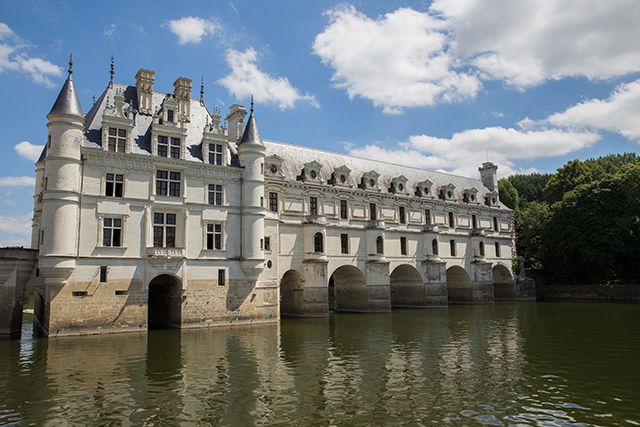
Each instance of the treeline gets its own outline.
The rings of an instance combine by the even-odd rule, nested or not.
[[[575,160],[569,162],[552,174],[541,174],[515,175],[499,181],[500,200],[515,211],[516,231],[516,249],[528,270],[535,270],[546,275],[554,283],[588,284],[614,280],[633,282],[640,280],[640,157],[633,152],[606,156],[583,161]]]

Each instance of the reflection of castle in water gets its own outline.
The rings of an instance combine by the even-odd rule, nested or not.
[[[242,329],[160,331],[152,333],[33,341],[32,354],[19,355],[19,345],[4,359],[11,361],[3,369],[30,371],[32,382],[19,376],[1,375],[9,380],[2,385],[0,401],[21,420],[38,424],[45,419],[81,422],[90,419],[118,423],[124,419],[133,424],[166,423],[173,425],[186,421],[230,425],[267,424],[285,420],[292,424],[328,422],[382,424],[408,415],[455,414],[461,401],[472,405],[482,389],[487,400],[498,399],[505,393],[505,385],[523,376],[523,340],[515,307],[497,305],[445,310],[403,311],[377,316],[353,315],[333,316],[328,320],[293,321]],[[23,399],[27,393],[38,407],[37,412]]]

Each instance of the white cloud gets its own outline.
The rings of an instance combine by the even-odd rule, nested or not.
[[[488,5],[482,0],[434,0],[427,10],[421,11],[403,7],[376,18],[368,17],[351,6],[342,6],[328,11],[329,24],[314,38],[313,51],[333,72],[332,80],[337,87],[345,89],[350,98],[359,96],[368,99],[388,113],[399,113],[403,108],[427,106],[442,102],[452,102],[475,97],[481,88],[482,80],[501,80],[512,86],[522,89],[551,80],[569,77],[585,77],[591,79],[605,79],[640,71],[640,8],[635,0],[619,0],[612,2],[597,0],[562,0],[541,2],[537,0],[495,0]]]
[[[115,23],[111,23],[110,25],[105,28],[104,33],[105,38],[107,38],[109,40],[113,40],[114,35],[115,36],[117,29],[117,27]]]
[[[0,215],[0,232],[5,232],[15,234],[31,234],[32,213],[27,213],[17,216]]]
[[[33,144],[28,141],[24,140],[15,145],[14,149],[20,157],[22,157],[35,163],[38,159],[45,145],[39,145]]]
[[[21,236],[17,237],[0,237],[0,247],[30,247],[31,244],[28,236]]]
[[[253,94],[256,103],[274,104],[281,109],[293,108],[298,101],[306,101],[315,107],[319,106],[314,96],[309,94],[301,94],[289,81],[286,77],[272,77],[258,68],[256,51],[251,47],[242,52],[231,49],[227,51],[226,60],[228,65],[231,70],[229,74],[218,80],[219,84],[226,88],[235,98],[245,98]]]
[[[474,65],[487,74],[487,78],[499,79],[516,86],[523,87],[540,84],[546,80],[567,77],[584,76],[590,79],[602,79],[622,75],[640,70],[640,9],[636,0],[603,1],[599,0],[560,0],[554,1],[524,0],[493,0],[488,8],[486,2],[479,0],[435,0],[430,7],[430,13],[440,15],[451,25],[453,41],[453,52],[460,58]]]
[[[50,87],[54,86],[51,78],[62,75],[63,69],[47,60],[37,57],[31,57],[25,52],[28,47],[8,26],[7,24],[0,22],[0,73],[8,71],[18,72],[28,76],[34,81],[45,86]]]
[[[454,60],[448,52],[447,23],[426,13],[407,8],[400,8],[377,19],[371,19],[351,6],[342,6],[326,12],[330,22],[315,39],[313,46],[314,53],[320,57],[323,63],[334,69],[332,80],[337,87],[346,89],[350,99],[358,96],[371,100],[377,106],[382,107],[385,113],[397,114],[407,107],[429,106],[442,101],[449,102],[474,97],[482,85],[474,74],[458,71]]]
[[[640,142],[640,121],[637,116],[640,111],[640,80],[618,86],[606,100],[592,99],[577,104],[560,113],[553,114],[542,122],[563,127],[596,129],[619,133],[629,139]],[[531,126],[536,125],[536,122],[529,121],[523,123]]]
[[[414,135],[396,147],[386,148],[375,145],[368,145],[363,147],[350,149],[349,154],[358,156],[400,163],[426,169],[433,169],[465,176],[478,176],[477,168],[485,157],[499,165],[499,175],[506,176],[521,171],[516,168],[514,161],[524,159],[530,159],[563,155],[591,146],[599,140],[600,136],[591,132],[577,132],[558,130],[525,131],[511,128],[495,127],[471,129],[456,133],[449,138],[439,138],[427,135]]]
[[[0,187],[35,187],[35,178],[30,176],[8,176],[6,177],[0,177]]]
[[[169,28],[174,34],[178,36],[179,44],[200,43],[205,36],[213,34],[220,29],[220,25],[216,22],[212,20],[208,20],[198,17],[189,16],[174,20],[170,20],[168,24]]]

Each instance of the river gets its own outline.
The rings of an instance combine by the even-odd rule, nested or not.
[[[618,426],[640,425],[640,305],[540,303],[498,303],[494,305],[452,306],[447,309],[397,310],[387,314],[335,314],[326,319],[284,319],[280,325],[122,334],[34,340],[26,317],[22,341],[0,341],[0,425],[271,425],[294,426],[335,425],[543,425],[558,426],[589,425]]]

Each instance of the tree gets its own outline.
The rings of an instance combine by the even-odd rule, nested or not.
[[[511,209],[516,209],[518,205],[519,201],[519,197],[518,190],[513,186],[509,180],[505,179],[500,179],[498,183],[498,188],[500,196],[500,201],[504,204]]]

